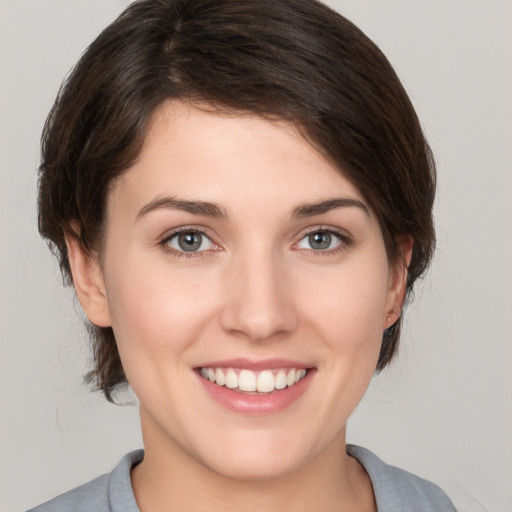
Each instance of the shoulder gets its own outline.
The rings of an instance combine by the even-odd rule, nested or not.
[[[65,512],[69,511],[80,512],[87,512],[91,511],[104,512],[110,512],[108,501],[108,491],[109,475],[103,475],[88,483],[67,492],[51,500],[32,509],[27,512]]]
[[[408,512],[412,510],[416,512],[456,512],[453,504],[446,494],[435,484],[403,470],[385,463],[373,453],[364,448],[352,445],[347,445],[347,453],[358,460],[368,473],[372,482],[379,512]]]
[[[127,512],[139,512],[136,504],[131,485],[130,474],[131,468],[143,459],[143,451],[139,450],[126,455],[111,473],[103,475],[87,483],[65,493],[28,511],[29,512],[116,512],[120,511]]]

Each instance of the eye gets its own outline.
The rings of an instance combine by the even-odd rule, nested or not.
[[[191,253],[205,251],[215,249],[216,245],[202,232],[193,230],[179,232],[166,239],[163,243],[174,251]]]
[[[342,235],[328,230],[318,230],[308,234],[301,239],[296,246],[297,248],[318,251],[327,251],[334,250],[342,246],[345,240]]]

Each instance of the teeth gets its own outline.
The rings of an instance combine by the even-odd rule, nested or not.
[[[214,382],[221,386],[226,384],[226,378],[224,372],[219,368],[218,367],[215,371],[215,378]]]
[[[285,371],[284,370],[280,370],[275,377],[275,388],[278,389],[282,389],[286,388],[287,384],[287,380]]]
[[[252,372],[248,370],[243,370],[239,373],[238,378],[239,382],[238,386],[241,391],[245,391],[249,392],[256,391],[256,375]]]
[[[293,369],[288,372],[286,380],[287,386],[290,386],[294,384],[295,382],[296,371]]]
[[[202,377],[218,385],[233,389],[238,389],[244,392],[251,392],[268,393],[288,387],[292,386],[306,376],[306,369],[290,369],[266,370],[259,372],[254,372],[246,369],[236,370],[232,368],[227,369],[223,368],[201,368],[200,373]]]
[[[238,376],[233,369],[228,369],[226,376],[226,387],[231,389],[238,388]],[[218,369],[221,371],[223,370]]]
[[[257,378],[257,383],[256,388],[258,392],[270,392],[274,391],[275,387],[275,380],[274,376],[271,371],[267,370],[260,373]]]

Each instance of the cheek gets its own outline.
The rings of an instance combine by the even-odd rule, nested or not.
[[[184,348],[194,340],[211,313],[214,301],[206,277],[194,272],[170,272],[168,266],[156,264],[144,264],[145,258],[127,258],[123,265],[110,272],[107,287],[112,323],[121,356],[135,354],[140,358],[157,358],[162,356],[162,350],[169,354],[183,352]]]
[[[380,345],[382,334],[382,320],[386,306],[387,292],[387,262],[384,258],[382,262],[373,262],[366,264],[362,261],[327,273],[319,273],[311,284],[303,283],[303,289],[297,292],[297,297],[308,297],[308,300],[301,299],[304,316],[311,319],[322,332],[325,340],[335,348],[357,350],[366,348],[375,349],[375,345]]]

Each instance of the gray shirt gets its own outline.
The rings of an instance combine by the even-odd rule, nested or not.
[[[443,491],[434,484],[403,470],[386,464],[370,451],[364,448],[348,444],[347,453],[358,460],[369,474],[374,490],[378,512],[456,512],[453,504]],[[110,474],[103,475],[88,483],[72,490],[46,503],[32,509],[27,512],[140,512],[136,503],[130,479],[131,468],[143,459],[144,452],[140,450],[127,454]]]

